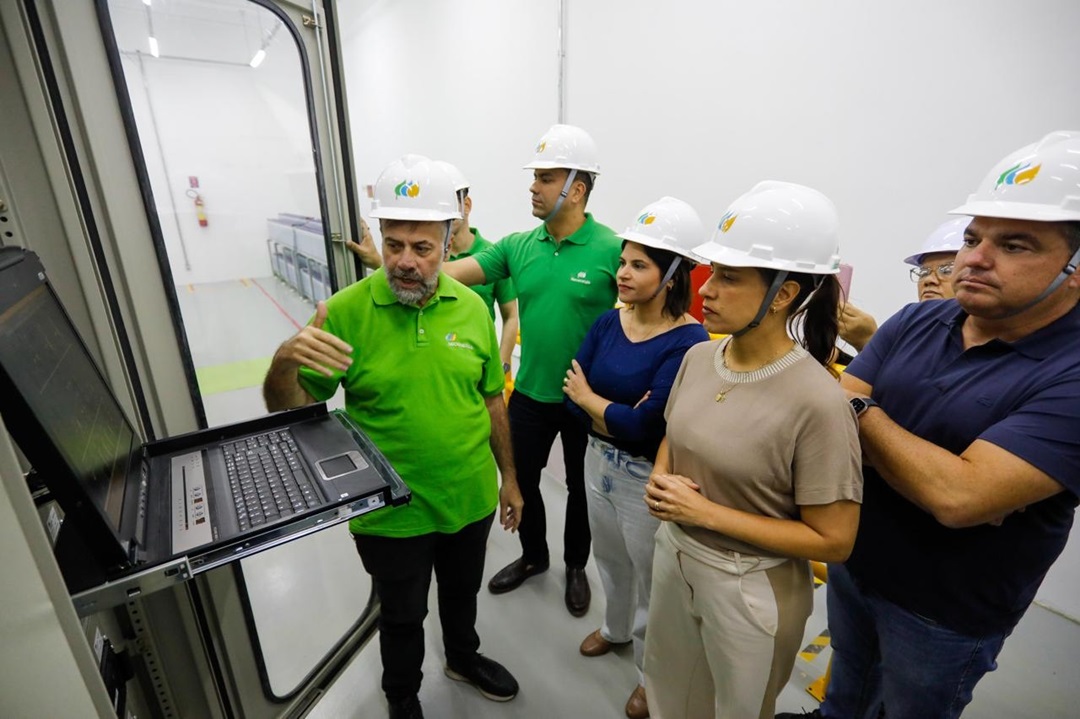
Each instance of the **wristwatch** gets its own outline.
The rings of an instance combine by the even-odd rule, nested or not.
[[[872,407],[879,407],[879,404],[870,397],[852,397],[849,400],[851,406],[855,412],[857,418],[861,417],[866,411]]]
[[[502,366],[504,373],[505,374],[510,372],[511,368],[511,364],[509,363],[503,362]]]

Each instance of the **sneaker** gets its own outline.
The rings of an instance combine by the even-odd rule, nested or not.
[[[815,709],[808,712],[788,712],[776,714],[774,719],[823,719],[819,709]]]
[[[389,701],[389,719],[423,719],[423,715],[419,699],[417,695],[413,695],[403,698]]]
[[[466,682],[472,684],[482,695],[491,700],[502,702],[509,701],[515,697],[519,690],[518,684],[514,677],[500,664],[478,653],[471,661],[469,665],[453,667],[449,664],[444,667],[445,674],[453,680]]]

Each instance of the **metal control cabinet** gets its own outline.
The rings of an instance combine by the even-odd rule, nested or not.
[[[318,219],[281,212],[277,217],[267,219],[267,243],[270,262],[274,275],[298,294],[313,304],[328,298],[332,291],[326,251],[326,240],[322,222]]]

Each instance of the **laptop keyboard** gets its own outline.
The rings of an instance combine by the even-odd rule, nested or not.
[[[222,445],[228,478],[235,502],[240,529],[245,530],[322,505],[324,501],[316,491],[302,465],[294,439],[288,430],[279,430]]]

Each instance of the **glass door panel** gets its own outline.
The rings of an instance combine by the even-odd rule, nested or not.
[[[156,214],[178,305],[208,426],[264,415],[260,386],[275,348],[308,320],[316,302],[332,293],[328,241],[315,156],[303,52],[293,21],[274,7],[244,0],[108,0],[108,9]]]

